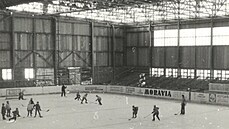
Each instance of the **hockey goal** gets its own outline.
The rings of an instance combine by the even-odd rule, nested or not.
[[[6,89],[6,99],[13,99],[17,98],[18,100],[19,94],[19,93],[23,90],[19,89]]]

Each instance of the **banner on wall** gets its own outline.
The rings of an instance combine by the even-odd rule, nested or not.
[[[145,89],[144,91],[144,95],[147,95],[161,97],[167,97],[171,98],[172,97],[171,92],[170,90],[155,89]]]
[[[94,92],[105,92],[105,87],[103,86],[88,86],[90,87],[86,86],[85,89],[85,91]]]
[[[108,92],[121,93],[125,92],[124,91],[124,88],[120,86],[108,86],[107,88]]]
[[[192,92],[191,95],[191,100],[196,102],[200,102],[207,103],[209,102],[209,94],[208,93],[204,93]]]
[[[229,96],[224,94],[216,94],[216,103],[223,104],[228,104],[229,102]]]
[[[126,92],[127,94],[131,94],[135,93],[135,88],[133,87],[126,87]]]
[[[212,93],[209,93],[209,102],[212,103],[216,103],[216,94]]]
[[[171,91],[172,97],[173,99],[177,99],[181,100],[182,99],[182,95],[184,95],[186,100],[189,100],[189,92],[181,91]]]

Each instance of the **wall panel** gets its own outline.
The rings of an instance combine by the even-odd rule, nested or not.
[[[32,34],[26,33],[15,33],[14,36],[15,49],[20,50],[32,50]]]
[[[62,67],[68,67],[73,66],[73,60],[71,52],[67,51],[66,51],[59,53],[60,58],[59,63],[60,61],[59,66]]]
[[[60,35],[59,50],[73,50],[72,41],[72,36],[68,35]]]
[[[74,36],[73,38],[73,42],[74,50],[79,51],[89,51],[90,37],[86,36]]]
[[[138,33],[127,33],[127,46],[137,46],[138,42]]]
[[[24,18],[20,17],[22,18],[16,17],[14,20],[14,30],[18,32],[32,32],[33,30],[33,19],[31,18]]]
[[[10,49],[10,34],[8,33],[0,33],[0,50],[3,50]]]
[[[154,47],[156,48],[152,48],[152,61],[151,59],[152,63],[152,67],[164,67],[165,66],[164,57],[165,56],[164,52],[165,50],[164,49],[166,48],[160,47]]]
[[[3,68],[7,67],[8,69],[11,65],[9,64],[11,64],[10,55],[10,51],[0,51],[0,58],[1,56],[0,61],[0,67]]]
[[[178,48],[176,47],[166,47],[166,67],[178,67]]]
[[[138,33],[139,35],[139,46],[149,46],[150,44],[150,36],[149,32],[142,32]]]
[[[0,31],[9,31],[11,27],[10,28],[11,24],[10,26],[11,22],[11,17],[6,15],[0,15],[0,19],[3,19],[1,20],[0,21]]]
[[[59,34],[72,34],[72,23],[64,22],[59,22],[58,26],[59,32]]]
[[[149,48],[138,48],[138,54],[139,52],[138,59],[138,66],[149,66]]]
[[[117,36],[115,40],[116,40],[115,49],[115,51],[123,51],[123,47],[124,43],[122,36],[121,38],[117,38]]]
[[[37,53],[36,62],[36,67],[42,67],[40,68],[45,67],[53,67],[53,52],[43,51],[37,51],[38,55]]]
[[[20,67],[25,68],[33,67],[34,63],[33,65],[33,59],[32,52],[30,51],[15,51],[15,57],[16,55],[15,61],[16,67]]]
[[[211,55],[210,53],[211,49],[210,46],[200,46],[196,48],[196,56],[197,54],[196,63],[196,67],[200,69],[210,69],[211,65],[210,67],[211,62],[210,64]]]
[[[92,35],[90,34],[91,32],[90,25],[88,24],[86,24],[74,23],[73,27],[74,26],[73,34],[78,35]]]
[[[136,51],[132,51],[132,48],[127,48],[127,66],[137,66],[137,56],[138,56]]]
[[[74,54],[74,62],[75,66],[80,67],[89,67],[90,61],[89,59],[91,58],[89,58],[90,56],[88,52],[77,52],[75,53]]]
[[[109,40],[107,37],[95,37],[95,42],[93,46],[95,51],[108,51],[109,47],[108,48]]]
[[[51,20],[49,19],[36,19],[35,22],[35,30],[36,32],[45,33],[51,33]]]
[[[180,63],[181,68],[195,68],[195,47],[180,47],[180,57],[181,59],[180,58],[181,62],[180,60],[181,65]]]
[[[123,53],[116,53],[115,56],[115,66],[123,66]]]
[[[216,46],[213,48],[214,58],[213,56],[214,62],[213,60],[214,64],[214,68],[217,69],[229,69],[229,46]]]
[[[94,59],[93,63],[94,61],[94,66],[108,66],[108,53],[104,52],[98,52],[100,53],[95,53],[93,59]]]
[[[36,34],[35,38],[36,50],[53,50],[54,49],[53,44],[52,37],[51,39],[51,34]]]

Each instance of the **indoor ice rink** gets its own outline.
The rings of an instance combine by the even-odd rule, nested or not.
[[[0,0],[0,102],[1,106],[0,129],[6,129],[229,129],[229,17],[229,0]],[[78,91],[81,95],[80,99],[89,99],[87,104],[74,99]],[[34,118],[35,112],[41,110],[42,117],[37,116]],[[27,118],[27,110],[33,110],[33,114]],[[161,119],[153,121],[153,116],[157,116]],[[132,116],[137,113],[137,118]],[[102,105],[98,104],[101,99]],[[87,92],[89,96],[84,96]],[[32,97],[34,101],[29,101]]]
[[[228,119],[229,108],[224,106],[203,105],[194,103],[188,103],[186,109],[186,115],[174,115],[180,112],[180,101],[170,101],[162,99],[157,99],[145,97],[139,97],[127,95],[121,95],[101,93],[97,94],[93,93],[89,93],[88,98],[88,104],[80,104],[80,101],[74,100],[75,94],[71,93],[64,97],[60,98],[60,94],[47,95],[25,96],[26,100],[9,100],[12,108],[19,107],[21,117],[20,117],[14,122],[4,121],[0,121],[1,127],[3,129],[51,129],[49,128],[57,129],[61,129],[65,128],[70,129],[153,129],[151,128],[160,129],[225,129],[229,126]],[[41,113],[43,118],[35,117],[27,117],[27,112],[26,108],[21,105],[27,105],[29,100],[32,97],[35,101],[39,101],[42,109]],[[160,121],[156,120],[152,122],[152,115],[148,116],[153,110],[153,105],[157,105],[160,109]],[[139,110],[137,118],[129,120],[132,116],[132,105],[138,106]],[[95,95],[101,96],[103,105],[99,105],[95,102],[96,98]],[[6,100],[2,99],[0,101],[1,103]],[[48,113],[46,111],[49,109]]]

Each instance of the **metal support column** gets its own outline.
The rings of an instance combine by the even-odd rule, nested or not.
[[[113,24],[112,26],[112,61],[113,75],[113,81],[115,81],[115,70],[116,58],[115,53],[116,55],[115,50],[116,41],[115,34],[115,28]]]
[[[152,48],[154,45],[154,40],[152,40],[152,34],[154,34],[154,28],[151,24],[151,23],[150,21],[149,28],[149,71],[150,73],[148,74],[152,76],[152,70],[151,72],[152,64],[152,49],[154,48]]]
[[[211,54],[210,59],[210,79],[213,79],[214,77],[214,56],[213,41],[213,27],[214,25],[213,18],[211,18],[211,33],[210,37],[211,35],[210,40],[210,56]]]
[[[58,47],[57,42],[58,44],[57,40],[58,36],[56,31],[57,29],[57,20],[54,16],[52,19],[52,31],[51,31],[53,39],[53,44],[54,52],[53,57],[54,61],[53,59],[54,73],[54,84],[57,85],[59,84],[58,79],[58,57],[59,59],[58,54],[58,49],[57,45]]]
[[[36,54],[36,45],[35,41],[36,35],[35,33],[36,29],[36,21],[34,17],[33,16],[32,29],[32,48],[33,54],[32,52],[33,56],[32,54],[33,58],[33,67],[32,65],[34,72],[34,76],[35,82],[37,78],[36,75],[37,71],[36,58],[37,57]]]
[[[95,23],[91,22],[91,42],[90,46],[91,56],[91,61],[92,75],[92,84],[94,84],[95,75],[94,62],[95,64],[94,59],[94,50],[93,46],[94,42],[94,24]]]
[[[181,76],[181,66],[182,62],[181,57],[180,42],[180,20],[179,18],[177,25],[177,52],[178,56],[177,59],[178,57],[177,62],[177,71],[178,69],[177,73],[178,71],[177,75],[180,76]]]
[[[12,80],[14,80],[15,79],[14,74],[15,76],[14,72],[15,74],[15,58],[14,60],[15,54],[15,45],[14,30],[14,14],[12,13],[10,13],[11,17],[11,24],[10,22],[11,26],[10,30],[11,28],[11,34],[10,32],[11,38],[11,54],[9,55],[11,55],[10,59],[11,57],[11,61],[12,75]],[[15,81],[14,82],[15,84]]]

